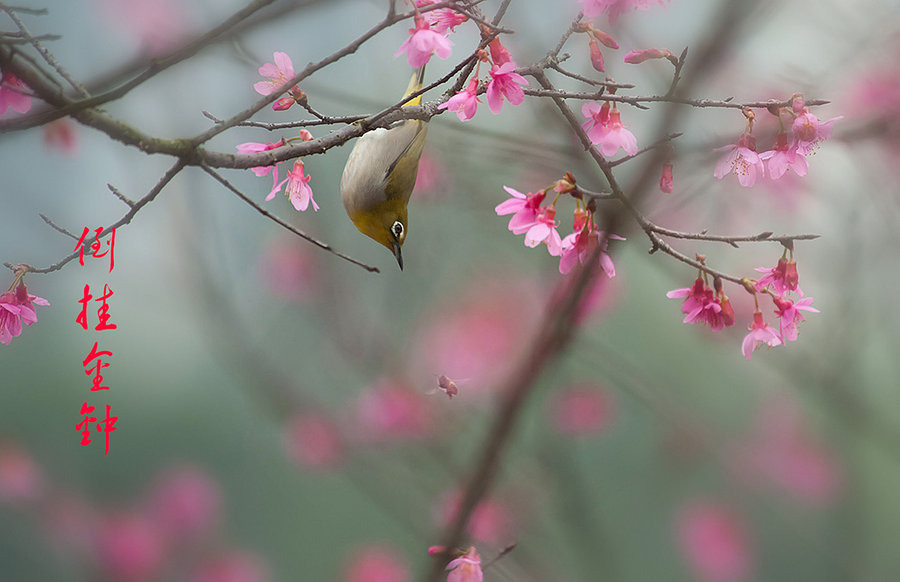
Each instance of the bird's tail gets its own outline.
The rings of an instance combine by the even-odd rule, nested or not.
[[[413,93],[421,89],[423,85],[425,67],[424,65],[414,71],[407,88],[404,97],[408,96]],[[405,103],[404,106],[409,106],[420,105],[423,97],[419,95]]]

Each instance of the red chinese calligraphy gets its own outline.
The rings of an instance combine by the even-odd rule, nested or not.
[[[108,455],[109,449],[109,434],[118,429],[115,425],[118,420],[117,416],[111,416],[111,406],[106,404],[106,417],[98,421],[97,417],[91,416],[95,409],[94,406],[88,405],[85,401],[81,408],[81,414],[85,417],[81,422],[76,425],[76,429],[82,434],[81,446],[85,446],[92,442],[91,436],[91,425],[94,424],[95,428],[98,433],[104,433],[105,439],[105,449],[104,456]]]
[[[109,288],[108,284],[104,284],[104,291],[103,295],[93,300],[102,304],[97,310],[99,322],[94,329],[98,331],[117,329],[117,325],[108,323],[111,316],[108,314],[109,308],[106,300],[115,293]],[[87,305],[94,297],[90,292],[90,286],[86,284],[83,293],[83,297],[77,301],[82,305],[81,310],[76,317],[76,321],[83,329],[87,330],[88,326],[87,317]]]
[[[108,248],[107,251],[99,252],[103,244],[99,239],[100,235],[103,231],[103,228],[96,228],[94,232],[94,239],[90,244],[91,256],[95,258],[101,258],[109,255],[110,263],[109,272],[111,272],[114,268],[115,227],[111,229],[110,238],[105,241]],[[79,263],[84,267],[84,246],[87,237],[90,231],[89,227],[84,227],[82,235],[73,250],[79,252]]]
[[[87,368],[84,372],[88,375],[95,374],[92,380],[93,386],[90,391],[108,390],[109,386],[102,386],[103,378],[101,371],[102,369],[111,365],[107,362],[103,361],[102,356],[113,356],[113,352],[105,350],[98,351],[98,343],[95,342],[88,356],[83,361],[83,367]],[[89,364],[96,359],[96,363],[93,367],[88,368]]]

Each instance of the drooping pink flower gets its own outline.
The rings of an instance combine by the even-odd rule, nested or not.
[[[422,15],[435,32],[445,35],[449,32],[455,32],[455,27],[468,20],[467,16],[459,13],[450,8],[444,8],[425,12]],[[418,7],[424,7],[435,3],[435,0],[415,0],[414,4]]]
[[[671,194],[674,188],[673,165],[672,161],[664,163],[661,173],[659,186],[661,191],[667,194]]]
[[[617,235],[606,236],[604,232],[598,230],[591,220],[582,223],[580,228],[576,219],[575,231],[564,238],[561,242],[561,249],[559,269],[560,274],[568,274],[574,267],[577,262],[583,264],[590,257],[597,245],[602,247],[599,258],[600,266],[609,278],[615,277],[615,265],[606,250],[609,239],[622,240],[626,239]]]
[[[244,551],[233,551],[206,560],[200,564],[190,577],[190,582],[267,582],[270,578],[264,563],[260,557]]]
[[[797,142],[789,146],[786,133],[779,133],[776,138],[776,143],[773,149],[759,154],[759,158],[765,162],[769,175],[772,179],[776,180],[782,177],[788,169],[792,169],[798,176],[805,176],[808,171],[808,162],[804,155],[799,153]]]
[[[311,178],[304,173],[304,164],[301,159],[297,159],[292,169],[288,174],[288,180],[285,192],[295,209],[299,211],[305,211],[311,203],[314,211],[318,211],[319,207],[313,198],[313,193],[308,184]]]
[[[461,121],[469,121],[475,114],[480,101],[477,96],[479,82],[477,78],[473,77],[466,88],[438,106],[438,109],[447,109],[450,111],[455,112]]]
[[[488,46],[490,53],[492,64],[499,67],[513,61],[511,54],[508,49],[504,46],[500,40],[500,37],[496,37],[490,42]]]
[[[530,84],[524,77],[515,72],[517,66],[514,61],[509,61],[499,66],[493,65],[490,72],[491,79],[487,85],[487,96],[489,107],[492,113],[497,114],[501,111],[504,97],[513,105],[520,105],[524,99],[524,91],[521,87]]]
[[[132,513],[125,513],[105,517],[97,528],[95,542],[96,563],[108,579],[124,582],[145,582],[155,579],[163,564],[165,557],[165,548],[164,539],[158,528],[148,517]]]
[[[652,0],[578,0],[583,6],[584,17],[589,19],[599,16],[607,11],[611,25],[615,23],[619,16],[634,9],[644,11],[649,9]],[[663,0],[655,0],[658,4],[663,4]]]
[[[282,186],[287,180],[287,178],[279,182],[279,174],[278,163],[268,166],[257,166],[250,169],[256,176],[263,176],[267,175],[271,172],[273,176],[273,187],[269,194],[265,198],[266,202],[272,200],[280,190]],[[255,142],[248,142],[236,145],[236,148],[239,154],[256,153],[273,149],[283,146],[285,141],[281,140],[279,141],[266,144]]]
[[[610,119],[610,105],[608,101],[601,104],[594,102],[587,102],[582,105],[582,114],[588,119],[582,125],[582,129],[587,133],[588,137],[592,143],[599,143],[603,138],[608,130],[608,126]]]
[[[44,479],[41,471],[31,455],[23,448],[13,442],[0,442],[0,505],[34,501],[42,495],[44,488]]]
[[[632,132],[626,129],[621,121],[619,112],[615,107],[609,113],[609,121],[595,142],[592,138],[592,142],[598,145],[601,153],[606,157],[610,157],[616,154],[620,147],[627,153],[627,155],[632,156],[636,154],[638,150],[636,139]]]
[[[686,561],[700,582],[741,582],[748,579],[752,570],[753,560],[750,544],[740,519],[733,509],[716,501],[703,500],[692,502],[681,509],[677,515],[676,532],[679,547]]]
[[[757,176],[761,177],[765,175],[765,167],[756,150],[756,140],[750,133],[741,133],[738,143],[715,149],[718,151],[728,151],[717,163],[714,172],[714,176],[719,179],[731,173],[736,175],[741,186],[750,187],[755,183]]]
[[[773,298],[776,308],[775,314],[780,318],[780,339],[785,344],[789,341],[795,341],[798,336],[797,325],[801,322],[806,320],[800,311],[806,311],[819,313],[819,310],[812,307],[813,298],[809,297],[805,297],[795,302],[783,297],[779,298]]]
[[[423,67],[430,59],[433,53],[440,58],[445,59],[450,56],[452,43],[445,35],[433,30],[427,20],[417,13],[414,19],[414,28],[409,29],[409,36],[396,53],[395,58],[405,51],[409,65],[414,68]]]
[[[742,342],[742,353],[747,360],[751,359],[753,351],[761,345],[765,344],[771,347],[777,346],[783,344],[777,333],[764,321],[762,312],[756,310],[753,315],[753,320],[751,324],[748,328],[750,331],[744,338]]]
[[[757,272],[766,274],[758,280],[755,286],[758,292],[768,287],[771,286],[778,295],[782,296],[788,291],[796,291],[802,297],[804,295],[798,284],[798,276],[796,263],[793,259],[789,260],[785,257],[781,257],[778,261],[776,266],[768,269],[764,268],[755,268]]]
[[[657,59],[664,58],[666,59],[673,58],[673,54],[667,49],[648,48],[650,49],[633,50],[626,54],[624,58],[624,62],[630,64],[639,64],[651,59]]]
[[[186,465],[169,468],[159,479],[150,494],[151,515],[167,538],[176,539],[195,538],[211,530],[221,516],[221,492],[217,483],[209,476],[197,467]]]
[[[508,542],[514,530],[514,522],[512,514],[506,506],[490,497],[479,502],[469,519],[467,526],[468,533],[476,540],[497,546]],[[435,509],[439,524],[445,526],[456,519],[462,499],[460,493],[455,491],[444,494],[439,498]]]
[[[599,434],[607,430],[612,422],[615,414],[615,403],[611,393],[603,387],[592,384],[580,384],[565,388],[556,394],[551,405],[551,413],[550,418],[553,429],[559,434],[577,439],[582,439]]]
[[[350,557],[345,567],[345,573],[341,580],[343,582],[407,582],[411,579],[406,562],[394,548],[379,544],[373,544],[356,550]]]
[[[541,207],[536,218],[535,224],[525,233],[524,244],[530,248],[533,248],[542,243],[546,244],[548,251],[551,256],[560,256],[562,253],[561,238],[557,229],[558,225],[555,219],[555,207]]]
[[[824,122],[820,122],[817,117],[804,108],[801,114],[796,117],[793,122],[792,127],[794,138],[794,146],[799,154],[805,156],[815,151],[819,143],[831,136],[833,122],[842,119],[843,115],[828,120]]]
[[[685,298],[682,307],[682,313],[686,314],[683,320],[684,323],[694,324],[699,322],[708,324],[713,331],[721,331],[724,326],[733,324],[733,309],[730,313],[732,318],[725,317],[729,314],[723,312],[722,299],[714,294],[713,290],[707,287],[702,277],[698,276],[692,287],[677,289],[667,292],[666,296],[670,298]],[[729,302],[728,309],[732,309]]]
[[[185,3],[174,0],[99,0],[100,8],[99,13],[110,19],[115,29],[140,42],[142,49],[153,55],[158,55],[173,49],[189,32],[190,14],[184,9]]]
[[[285,445],[288,458],[301,468],[317,470],[328,470],[337,467],[344,459],[345,454],[343,440],[337,425],[324,414],[316,412],[303,412],[293,417],[286,428]]]
[[[0,344],[9,345],[13,337],[18,337],[22,332],[22,323],[29,326],[37,321],[37,315],[34,305],[50,306],[50,302],[45,299],[29,294],[25,285],[21,280],[14,291],[9,291],[0,295]]]
[[[541,205],[546,195],[544,191],[533,193],[529,192],[524,194],[507,186],[503,187],[513,198],[505,201],[495,207],[496,214],[500,216],[513,214],[508,225],[509,230],[515,234],[522,234],[526,232],[536,224]]]
[[[450,571],[447,578],[447,582],[483,582],[483,572],[481,566],[481,558],[473,545],[466,554],[455,559],[448,563],[445,569]]]
[[[419,439],[429,435],[433,424],[432,415],[427,403],[418,391],[402,383],[388,379],[383,379],[367,389],[357,398],[355,427],[361,432],[361,437],[370,441],[386,440]]]

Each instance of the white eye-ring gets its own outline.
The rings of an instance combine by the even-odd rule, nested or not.
[[[400,238],[404,231],[403,224],[399,221],[395,221],[391,228],[392,233],[396,239]]]

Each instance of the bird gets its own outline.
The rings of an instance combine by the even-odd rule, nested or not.
[[[364,134],[357,141],[349,156],[343,171],[340,186],[342,202],[349,217],[359,231],[389,249],[396,259],[401,271],[403,267],[402,247],[406,239],[408,230],[408,203],[416,181],[419,162],[424,147],[428,124],[423,120],[408,119],[398,121],[385,128],[379,128]],[[418,91],[423,86],[424,70],[423,66],[414,71],[404,97]],[[420,95],[406,102],[403,106],[419,105],[422,99]]]

